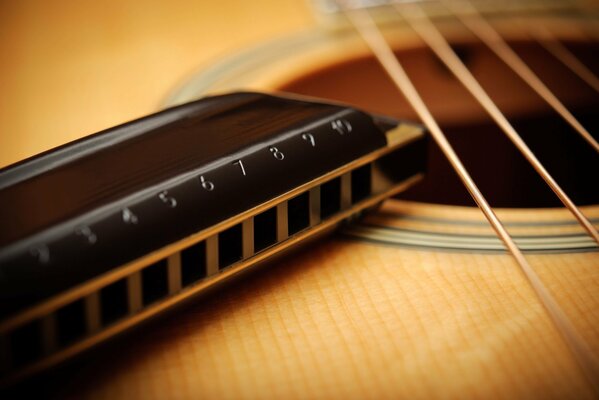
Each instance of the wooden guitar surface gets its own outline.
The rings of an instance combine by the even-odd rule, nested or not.
[[[459,398],[593,398],[572,357],[541,305],[509,255],[428,249],[390,243],[377,243],[359,238],[353,228],[209,298],[207,302],[193,305],[147,330],[142,328],[116,351],[85,367],[67,393],[93,398]],[[599,259],[596,252],[581,252],[573,254],[529,254],[530,261],[595,352],[599,355]],[[384,224],[401,232],[460,232],[488,238],[494,237],[478,211],[389,201],[380,211],[359,225]],[[542,226],[521,225],[523,213],[503,211],[499,214],[510,222],[511,232],[521,239],[542,230],[546,236],[569,232],[579,237],[579,229],[563,211],[541,211],[533,215]],[[599,217],[599,208],[587,209],[594,218]]]
[[[162,320],[141,328],[83,366],[58,393],[78,398],[593,398],[591,389],[539,301],[511,257],[503,251],[478,209],[429,205],[392,200],[357,225],[257,273]],[[65,0],[34,5],[4,4],[0,47],[7,56],[0,65],[3,81],[3,103],[0,109],[0,165],[5,165],[77,137],[156,110],[167,92],[198,66],[239,47],[314,24],[310,11],[303,1],[199,2],[149,4],[133,0],[104,2],[85,6]],[[599,358],[599,260],[597,249],[565,210],[499,210],[509,229],[526,250],[529,261]],[[599,221],[599,207],[591,206],[584,209],[595,224]],[[538,247],[548,244],[561,250],[543,253]]]

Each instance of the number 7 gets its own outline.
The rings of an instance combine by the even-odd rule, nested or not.
[[[242,160],[238,160],[234,162],[233,165],[239,165],[240,168],[243,175],[245,176],[247,175]]]

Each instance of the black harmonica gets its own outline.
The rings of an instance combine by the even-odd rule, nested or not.
[[[60,362],[204,290],[270,258],[326,232],[420,180],[425,166],[426,144],[422,126],[370,115],[347,106],[253,93],[237,93],[207,98],[176,107],[96,134],[0,170],[0,373],[6,383]]]

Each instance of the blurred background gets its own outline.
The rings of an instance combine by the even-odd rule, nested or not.
[[[104,0],[100,2],[67,0],[42,1],[38,0],[0,2],[0,120],[0,168],[64,143],[147,114],[157,110],[169,94],[195,72],[228,55],[266,40],[303,30],[315,24],[314,17],[307,0],[254,0],[250,1],[228,0]]]

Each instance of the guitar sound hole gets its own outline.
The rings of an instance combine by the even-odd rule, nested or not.
[[[449,140],[493,207],[560,207],[561,203],[468,91],[439,61],[429,49],[422,47],[396,51],[397,55]],[[475,77],[506,116],[535,154],[575,203],[582,205],[599,203],[599,185],[592,184],[594,171],[599,171],[599,158],[591,147],[522,80],[486,47],[478,42],[462,42],[454,45]],[[294,93],[325,98],[348,103],[372,112],[409,120],[418,121],[417,116],[405,98],[396,88],[372,56],[346,60],[306,74],[276,89]],[[575,115],[591,134],[599,133],[599,94],[577,76],[536,42],[515,41],[510,44],[556,95]],[[423,181],[401,194],[401,198],[417,201],[470,206],[474,203],[445,157],[431,139],[429,144],[427,172]],[[598,44],[593,42],[564,42],[595,75],[599,72]]]

